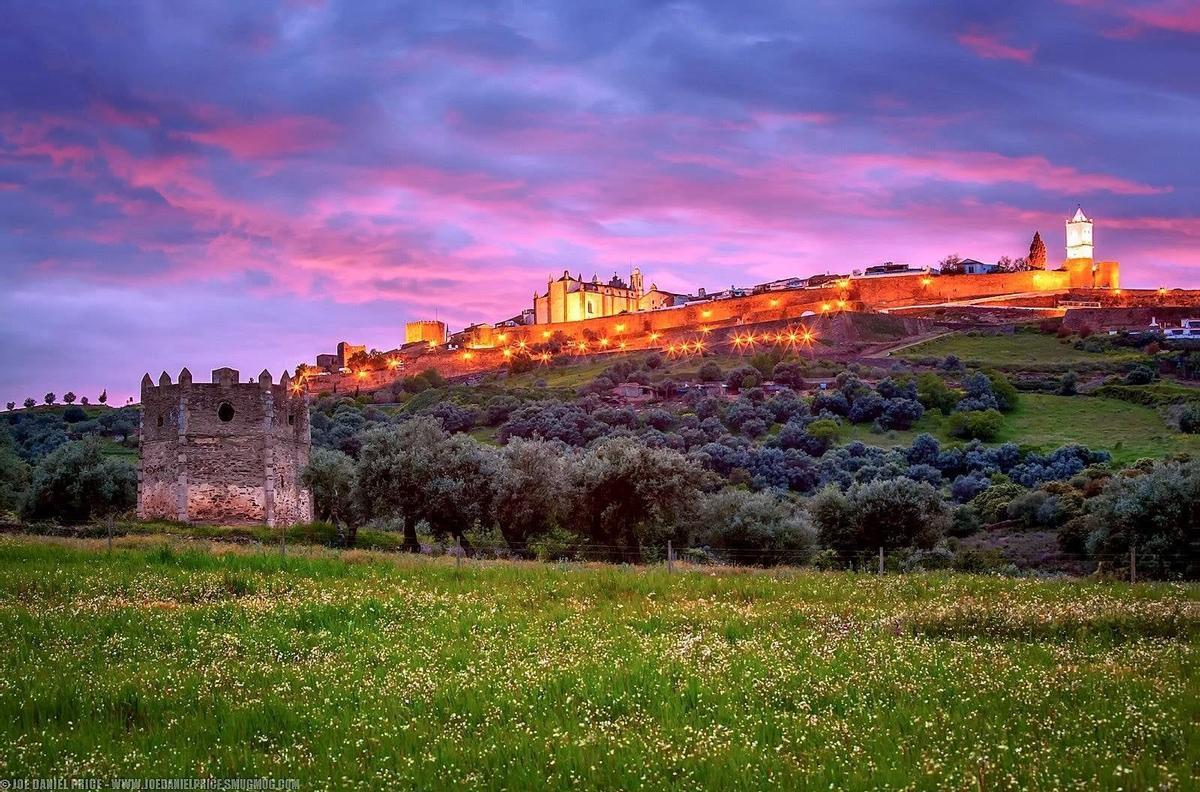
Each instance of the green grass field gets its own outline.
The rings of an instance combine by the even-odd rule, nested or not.
[[[1042,451],[1048,451],[1068,443],[1079,443],[1094,449],[1109,450],[1116,462],[1126,464],[1143,457],[1161,458],[1174,453],[1200,454],[1200,435],[1183,434],[1168,426],[1156,409],[1114,399],[1079,396],[1070,397],[1035,393],[1022,393],[1015,411],[1006,416],[997,443],[1014,442]],[[948,435],[946,418],[937,412],[928,412],[911,430],[874,434],[868,425],[848,425],[844,428],[843,441],[860,440],[868,444],[886,447],[909,444],[916,435],[926,431],[946,443],[963,442]]]
[[[1007,335],[977,335],[957,334],[949,335],[906,348],[896,353],[897,357],[909,359],[955,355],[967,365],[1008,369],[1036,369],[1061,366],[1088,365],[1103,367],[1147,359],[1145,355],[1134,349],[1121,349],[1101,353],[1078,350],[1072,346],[1074,339],[1063,340],[1051,335],[1023,332]]]
[[[422,559],[312,550],[289,559],[225,546],[169,547],[144,538],[123,540],[110,555],[97,543],[2,538],[0,547],[0,773],[4,777],[119,777],[266,776],[298,779],[302,789],[475,788],[733,789],[737,788],[1184,789],[1199,761],[1200,588],[1185,585],[1054,582],[946,575],[875,576],[783,570],[766,573],[549,566]]]

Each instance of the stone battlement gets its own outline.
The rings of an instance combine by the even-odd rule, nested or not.
[[[174,384],[164,371],[155,385],[147,373],[141,383],[142,414],[138,480],[138,513],[140,519],[167,519],[196,522],[287,524],[312,520],[311,498],[298,482],[299,473],[309,460],[310,430],[306,395],[285,373],[277,385],[265,369],[255,381],[241,383],[238,371],[226,367],[212,371],[212,383],[195,383],[185,367]]]

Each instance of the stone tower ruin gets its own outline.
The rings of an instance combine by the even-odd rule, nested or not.
[[[138,474],[138,519],[167,519],[187,522],[287,524],[312,521],[311,495],[299,482],[299,474],[309,460],[311,442],[307,400],[285,372],[279,384],[272,384],[271,374],[264,370],[255,382],[239,383],[239,372],[229,368],[214,369],[211,383],[193,383],[190,372],[184,367],[175,385],[164,371],[156,387],[147,373],[141,383],[142,414]]]

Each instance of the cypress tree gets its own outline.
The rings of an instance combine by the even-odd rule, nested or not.
[[[1046,247],[1040,236],[1040,232],[1036,232],[1031,242],[1028,260],[1028,264],[1031,269],[1045,269],[1047,260]]]

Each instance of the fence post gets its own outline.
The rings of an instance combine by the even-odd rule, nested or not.
[[[673,572],[673,548],[671,540],[667,540],[667,571],[669,575]]]
[[[108,553],[112,552],[114,525],[114,517],[110,515],[107,521],[107,533]]]
[[[461,563],[463,554],[463,550],[461,542],[461,537],[456,536],[455,540],[456,542],[456,550],[455,554],[456,558],[456,572],[461,569]]]
[[[1131,583],[1137,583],[1136,557],[1136,545],[1131,542],[1130,551],[1130,573]]]
[[[280,551],[281,559],[284,559],[286,556],[286,524],[281,524],[281,534]]]
[[[884,549],[882,546],[879,548],[878,567],[878,574],[883,576],[884,572]]]

